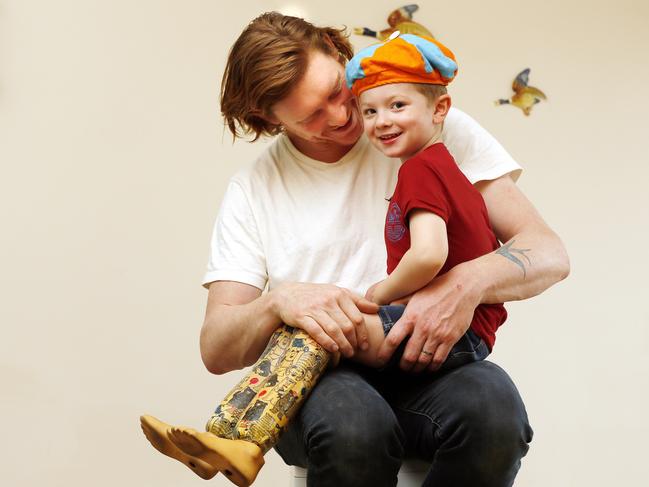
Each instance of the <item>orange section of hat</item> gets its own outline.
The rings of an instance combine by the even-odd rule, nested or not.
[[[398,37],[377,48],[371,57],[364,58],[361,62],[361,66],[365,74],[364,78],[356,80],[351,90],[357,96],[365,90],[381,85],[393,83],[421,83],[447,85],[452,79],[445,78],[435,69],[431,72],[426,72],[424,60],[419,50],[414,45]],[[445,55],[455,61],[455,56],[447,47],[434,39],[426,36],[421,37],[437,45]]]

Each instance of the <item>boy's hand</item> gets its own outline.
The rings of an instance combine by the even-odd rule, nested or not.
[[[383,282],[384,281],[380,281],[370,286],[365,295],[365,299],[376,303],[376,301],[374,297],[376,293],[376,289],[381,282]]]
[[[386,305],[391,304],[387,298],[386,293],[386,281],[385,279],[374,284],[367,290],[365,298],[370,301],[379,305]]]

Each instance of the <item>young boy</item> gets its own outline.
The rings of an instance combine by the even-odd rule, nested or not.
[[[366,135],[373,144],[385,154],[402,160],[396,187],[389,203],[385,226],[388,277],[372,286],[366,293],[367,298],[384,305],[415,292],[429,283],[432,279],[459,264],[498,249],[498,242],[490,226],[485,204],[480,194],[463,174],[441,141],[443,122],[452,103],[445,86],[452,81],[457,71],[454,54],[435,39],[395,32],[387,42],[369,47],[357,53],[346,67],[347,84],[358,98]],[[469,329],[464,338],[484,349],[468,361],[483,359],[493,347],[496,329],[506,320],[506,312],[502,304],[478,306]],[[455,367],[454,355],[470,357],[458,350],[459,354],[451,354],[441,369]],[[425,345],[421,354],[433,356]],[[394,322],[403,310],[397,309]]]
[[[347,71],[348,84],[360,99],[366,132],[370,140],[386,154],[404,160],[395,192],[390,202],[385,228],[389,277],[371,287],[366,296],[380,304],[387,304],[424,286],[437,274],[467,259],[477,257],[497,248],[497,241],[488,226],[486,209],[479,194],[461,173],[439,139],[444,118],[450,106],[450,99],[442,87],[455,76],[456,66],[451,52],[435,41],[405,35],[362,51],[350,61]],[[203,478],[208,479],[221,472],[239,486],[251,485],[264,462],[263,456],[274,444],[332,359],[332,355],[319,345],[303,330],[282,326],[273,335],[265,351],[250,372],[224,399],[208,422],[206,432],[170,426],[150,416],[141,417],[142,429],[153,446],[161,452],[182,462]],[[450,369],[470,361],[484,359],[493,344],[493,333],[506,316],[501,304],[477,308],[470,330],[454,347],[441,369]],[[403,311],[404,306],[382,306],[379,311],[383,319],[368,315],[369,349],[356,352],[354,360],[370,366],[377,366],[376,354],[385,336]]]

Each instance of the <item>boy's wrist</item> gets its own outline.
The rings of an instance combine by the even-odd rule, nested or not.
[[[385,303],[385,297],[383,291],[382,293],[382,288],[384,288],[384,283],[387,281],[383,280],[385,281],[380,282],[374,290],[372,294],[372,301],[380,305],[386,304]]]

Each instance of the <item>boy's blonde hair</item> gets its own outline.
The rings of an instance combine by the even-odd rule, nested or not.
[[[413,83],[416,90],[426,97],[427,101],[432,105],[441,95],[447,94],[447,90],[446,86],[442,85],[429,84],[421,83]]]

